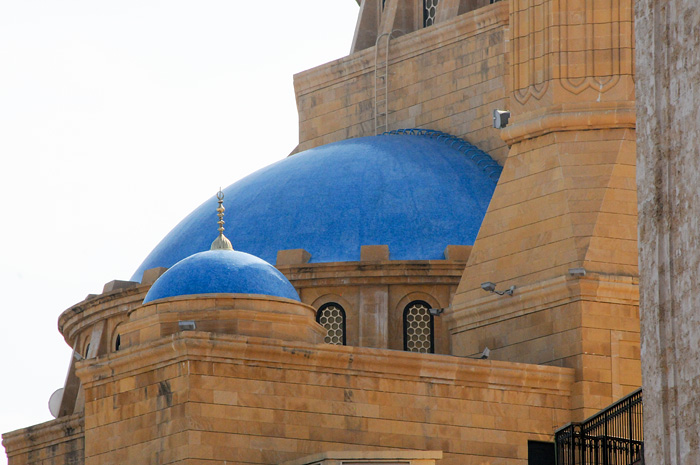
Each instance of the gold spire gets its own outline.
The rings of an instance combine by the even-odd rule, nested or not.
[[[229,239],[224,236],[224,221],[223,219],[225,208],[223,205],[224,194],[220,188],[219,192],[217,194],[218,203],[219,205],[217,209],[217,215],[219,218],[218,222],[219,228],[218,226],[219,236],[211,243],[211,250],[229,250],[233,251],[232,245]]]

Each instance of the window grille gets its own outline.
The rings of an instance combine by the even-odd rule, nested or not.
[[[423,22],[424,28],[434,24],[435,19],[438,0],[423,0]]]
[[[343,308],[338,303],[326,303],[317,311],[317,322],[327,329],[327,334],[324,340],[326,343],[338,345],[346,345],[345,322],[346,316]]]
[[[430,305],[422,301],[415,301],[408,304],[405,308],[403,317],[404,323],[404,351],[424,353],[434,353],[433,320],[433,316],[429,313]]]

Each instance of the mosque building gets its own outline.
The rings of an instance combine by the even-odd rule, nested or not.
[[[130,281],[113,281],[59,315],[59,330],[73,350],[65,386],[52,401],[54,420],[2,435],[9,464],[328,464],[554,464],[554,434],[568,423],[573,428],[619,399],[631,402],[641,385],[635,160],[634,30],[632,0],[362,0],[350,55],[293,76],[299,116],[299,144],[289,156],[221,190],[178,224],[136,268]],[[641,451],[630,446],[627,464],[639,459]],[[557,463],[569,463],[558,448]]]

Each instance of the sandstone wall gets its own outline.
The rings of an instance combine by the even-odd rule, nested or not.
[[[51,421],[3,434],[3,444],[6,450],[9,465],[84,465],[84,424],[82,414],[69,415]]]
[[[570,420],[569,401],[573,370],[373,349],[286,343],[271,340],[193,332],[181,333],[83,365],[79,373],[86,389],[86,464],[132,463],[143,456],[157,457],[158,463],[172,463],[190,458],[189,463],[249,463],[274,464],[327,450],[385,450],[393,448],[445,451],[444,464],[527,463],[527,440],[551,440],[554,429]]]
[[[507,48],[508,2],[500,2],[392,40],[389,51],[389,130],[414,127],[440,130],[465,139],[487,152],[502,164],[508,149],[492,125],[492,109],[506,107],[509,83],[507,77],[508,59]],[[294,79],[300,126],[298,151],[349,138],[374,135],[375,46],[366,50],[295,75]]]
[[[507,127],[499,132],[509,147],[502,173],[447,316],[454,355],[473,353],[476,343],[495,349],[493,357],[504,360],[554,364],[575,368],[577,376],[572,400],[579,421],[634,389],[639,385],[639,352],[635,167],[634,46],[633,1],[626,0],[598,2],[579,0],[544,0],[536,2],[510,1],[510,66],[507,72],[512,83],[507,104],[513,115]],[[512,297],[484,293],[480,284],[493,281],[501,291],[516,286]]]
[[[494,359],[574,368],[577,381],[572,388],[572,419],[581,421],[641,386],[638,292],[636,279],[602,277],[589,274],[585,277],[563,277],[530,286],[517,288],[513,297],[487,295],[472,302],[466,310],[450,319],[454,354],[476,354],[488,346]]]
[[[413,301],[424,301],[434,308],[447,308],[458,284],[465,263],[461,261],[438,260],[422,261],[385,261],[377,262],[319,263],[278,267],[299,291],[301,301],[318,309],[323,305],[332,302],[342,306],[346,315],[346,345],[363,347],[386,348],[397,350],[404,350],[404,327],[403,315],[405,307]],[[434,353],[450,354],[450,338],[442,316],[437,316],[433,318],[434,332]]]

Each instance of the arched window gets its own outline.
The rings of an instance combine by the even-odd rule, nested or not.
[[[423,26],[426,27],[433,25],[436,17],[436,11],[438,3],[438,0],[423,0]]]
[[[115,327],[112,334],[112,349],[115,353],[121,349],[121,323],[118,323]]]
[[[338,303],[326,303],[318,310],[316,318],[318,323],[322,325],[327,330],[327,334],[325,338],[326,343],[338,345],[346,345],[346,340],[345,321],[346,317],[344,309]]]
[[[430,305],[423,301],[413,301],[405,307],[403,316],[404,328],[404,351],[426,353],[434,353],[433,316],[429,313]]]

